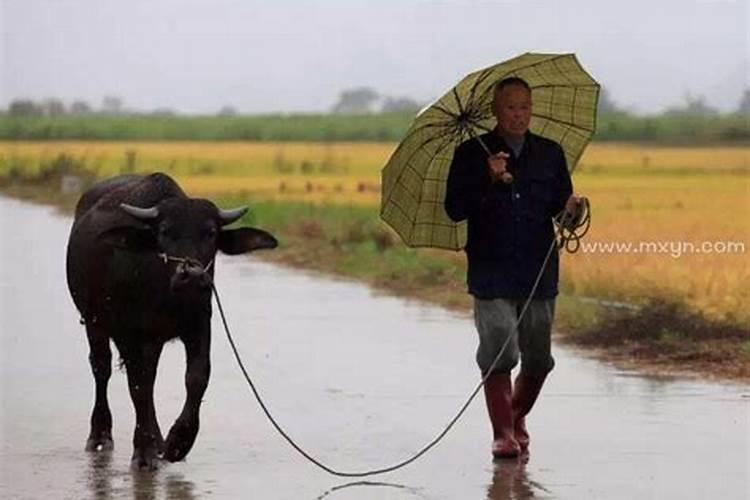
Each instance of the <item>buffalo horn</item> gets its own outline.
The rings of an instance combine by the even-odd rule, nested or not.
[[[125,212],[134,217],[138,219],[146,221],[154,219],[158,217],[159,213],[158,208],[154,206],[147,208],[142,208],[133,206],[125,203],[121,203],[120,206]]]
[[[223,209],[219,209],[219,216],[224,226],[225,225],[230,224],[234,222],[243,216],[248,210],[248,206],[244,206],[238,208],[225,210]]]

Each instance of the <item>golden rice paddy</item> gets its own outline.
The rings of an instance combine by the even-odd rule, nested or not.
[[[573,177],[578,192],[589,197],[593,206],[593,226],[584,240],[590,247],[563,257],[563,289],[576,294],[632,301],[655,296],[673,297],[714,317],[724,317],[747,323],[750,319],[746,304],[750,303],[750,266],[750,147],[715,147],[684,148],[645,146],[634,144],[591,144]],[[232,192],[279,200],[301,200],[319,203],[353,203],[377,206],[380,196],[379,173],[396,144],[386,143],[260,143],[220,142],[214,143],[0,142],[0,176],[12,168],[30,172],[64,154],[79,161],[102,177],[122,172],[165,171],[175,176],[190,194],[206,196]],[[617,250],[606,245],[632,246]]]

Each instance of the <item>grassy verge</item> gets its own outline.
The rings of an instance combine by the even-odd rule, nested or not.
[[[8,140],[64,140],[123,141],[223,141],[229,140],[275,141],[372,141],[395,140],[404,134],[413,118],[412,113],[390,113],[347,115],[307,114],[239,116],[197,116],[102,115],[16,116],[0,112],[0,138]]]
[[[244,223],[271,229],[279,235],[282,243],[279,249],[266,255],[267,259],[283,264],[361,280],[385,292],[432,303],[469,315],[471,302],[464,285],[465,266],[463,253],[407,249],[377,218],[371,207],[315,205],[301,203],[260,201],[252,204],[253,212]],[[606,302],[584,301],[562,293],[558,300],[556,326],[559,341],[598,351],[603,357],[622,364],[633,364],[652,372],[676,372],[739,380],[750,380],[750,331],[745,324],[708,318],[701,313],[690,309],[676,298],[656,297],[634,307],[609,306]],[[239,199],[223,198],[218,202],[228,207],[243,202]]]
[[[136,114],[114,115],[93,114],[89,115],[23,116],[0,113],[0,140],[19,140],[164,141],[230,141],[234,140],[271,141],[399,141],[414,120],[414,113],[399,113],[373,113],[354,115],[324,114],[253,115],[243,116],[201,116],[195,115],[165,116]],[[750,126],[746,117],[735,114],[708,116],[681,114],[677,115],[635,116],[624,113],[604,113],[599,116],[596,139],[600,141],[631,141],[690,145],[703,144],[750,144]]]
[[[740,325],[708,318],[701,313],[690,310],[676,300],[658,299],[650,302],[637,309],[619,309],[603,308],[587,326],[571,330],[570,340],[581,346],[603,350],[608,358],[647,367],[659,371],[679,370],[692,372],[698,375],[746,380],[750,380],[750,333],[747,328]]]
[[[286,265],[359,280],[387,293],[437,304],[468,315],[471,307],[470,297],[465,293],[464,278],[465,267],[463,254],[440,251],[413,250],[404,247],[390,231],[381,224],[373,207],[352,205],[323,205],[289,201],[266,201],[227,195],[214,199],[221,206],[226,207],[249,203],[253,209],[240,223],[261,227],[274,233],[282,242],[278,250],[261,254],[268,260]],[[652,299],[633,308],[611,307],[595,301],[583,301],[571,295],[562,294],[558,301],[556,325],[559,340],[580,346],[606,359],[625,364],[634,364],[649,371],[690,373],[726,379],[750,380],[750,331],[746,324],[707,318],[683,305],[678,299]],[[65,210],[71,211],[78,196],[60,194],[55,180],[41,179],[36,182],[0,184],[0,189],[9,195],[58,206]]]

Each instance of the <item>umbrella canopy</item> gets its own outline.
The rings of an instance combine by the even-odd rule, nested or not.
[[[443,96],[419,114],[382,171],[381,217],[397,232],[408,246],[462,249],[466,240],[466,222],[455,223],[445,214],[444,205],[447,177],[455,148],[464,141],[494,129],[496,123],[492,107],[494,88],[499,81],[508,77],[520,77],[528,83],[532,90],[533,111],[530,126],[531,132],[558,142],[565,152],[568,168],[572,172],[595,130],[599,85],[581,66],[574,54],[526,54],[469,74]]]

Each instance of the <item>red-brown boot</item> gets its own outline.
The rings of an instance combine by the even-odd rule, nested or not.
[[[525,424],[525,417],[531,410],[539,394],[546,377],[536,378],[529,377],[519,373],[516,379],[512,397],[512,409],[514,418],[513,425],[515,438],[523,452],[527,452],[530,442],[530,437]]]
[[[512,405],[512,386],[509,374],[497,373],[493,372],[486,380],[484,386],[485,397],[493,431],[492,455],[496,458],[513,458],[518,456],[521,450],[514,436]]]

